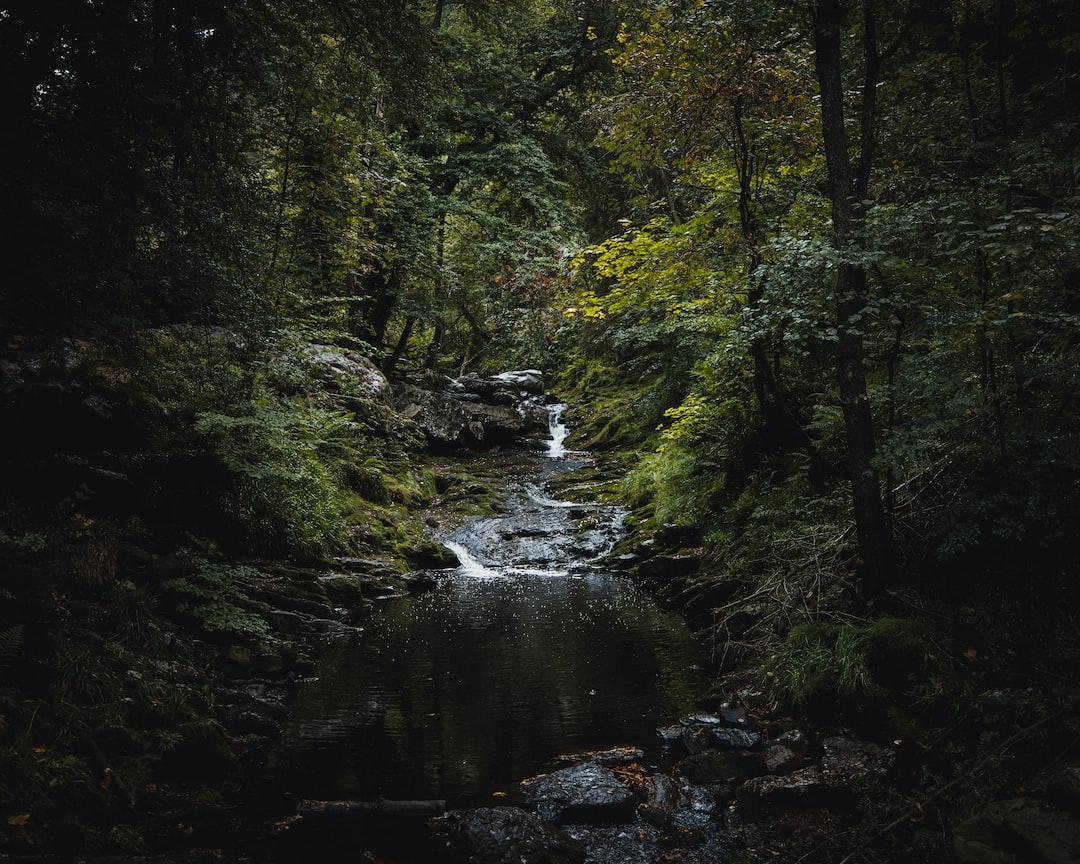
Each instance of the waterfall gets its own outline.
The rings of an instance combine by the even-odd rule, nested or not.
[[[551,437],[548,443],[547,457],[552,458],[560,458],[567,455],[563,443],[570,432],[561,419],[566,406],[565,404],[552,405],[549,411],[549,430]]]
[[[501,576],[500,572],[487,567],[475,559],[464,546],[456,542],[447,540],[443,544],[457,555],[462,573],[469,576],[481,578],[491,578]]]

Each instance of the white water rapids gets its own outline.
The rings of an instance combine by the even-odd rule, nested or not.
[[[555,404],[549,410],[549,430],[551,437],[548,443],[547,457],[552,458],[560,458],[565,456],[567,452],[563,444],[569,433],[568,427],[562,422],[562,415],[566,407],[566,404]]]

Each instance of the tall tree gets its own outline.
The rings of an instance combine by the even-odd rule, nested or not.
[[[843,39],[846,11],[844,0],[817,0],[814,10],[815,65],[820,91],[822,135],[828,170],[834,244],[840,254],[835,290],[836,334],[836,373],[847,438],[847,466],[852,486],[852,496],[862,562],[861,591],[868,597],[895,581],[895,562],[890,532],[875,466],[876,449],[873,418],[867,390],[865,349],[863,337],[868,285],[866,270],[858,258],[866,225],[866,202],[875,149],[875,104],[880,61],[877,43],[877,13],[875,0],[863,0],[863,42],[864,64],[861,99],[858,164],[853,165],[845,126],[843,74]]]

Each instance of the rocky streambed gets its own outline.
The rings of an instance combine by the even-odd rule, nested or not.
[[[589,455],[565,450],[561,406],[547,404],[535,385],[510,412],[526,419],[543,407],[548,435],[531,456],[506,458],[495,513],[453,519],[436,505],[428,522],[458,559],[458,567],[427,572],[424,594],[388,597],[363,618],[364,634],[335,642],[309,682],[298,689],[275,768],[293,795],[303,799],[446,800],[452,812],[432,821],[423,835],[414,818],[363,825],[363,841],[406,861],[453,860],[495,864],[574,862],[732,861],[808,842],[852,818],[860,784],[878,781],[890,771],[895,756],[886,748],[842,734],[811,734],[770,716],[763,694],[747,690],[709,699],[704,652],[683,619],[651,598],[667,555],[640,549],[631,563],[610,555],[623,534],[623,512],[616,506],[557,497],[568,472],[589,466]],[[475,444],[490,433],[467,430],[480,414],[458,408],[478,404],[449,386],[435,396],[406,396],[430,438],[445,445],[470,434]],[[695,538],[661,536],[659,546],[684,547]],[[623,572],[632,562],[637,579]]]

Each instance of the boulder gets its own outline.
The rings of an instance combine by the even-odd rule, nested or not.
[[[529,369],[504,372],[494,376],[494,379],[518,390],[537,396],[543,396],[545,392],[543,374],[540,370]]]
[[[685,552],[676,554],[656,554],[638,564],[636,568],[636,574],[640,579],[657,584],[665,584],[670,581],[694,575],[700,571],[702,561],[701,555],[695,552]]]
[[[521,785],[527,801],[535,806],[537,814],[545,820],[562,823],[613,824],[630,821],[634,818],[637,801],[634,794],[613,771],[598,765],[586,763],[523,781]]]
[[[892,767],[895,757],[891,751],[870,742],[841,737],[833,737],[822,742],[824,754],[821,760],[821,767],[825,782],[834,787],[844,787],[870,776],[878,776],[886,774]]]
[[[405,551],[404,556],[409,566],[418,570],[431,570],[455,568],[460,563],[456,554],[443,544],[432,541],[427,541]]]
[[[479,396],[484,400],[495,401],[503,394],[510,394],[516,398],[520,398],[521,394],[537,397],[543,397],[545,390],[542,371],[537,370],[518,370],[505,372],[489,377],[483,377],[476,373],[468,373],[450,381],[450,389]]]
[[[766,773],[776,775],[784,775],[789,774],[799,768],[802,763],[802,757],[795,751],[782,743],[774,743],[765,748],[764,755],[764,766]]]
[[[790,729],[776,737],[775,743],[783,745],[791,749],[801,756],[806,755],[810,748],[810,741],[807,735],[799,729]]]
[[[730,751],[708,750],[687,757],[679,762],[676,767],[680,774],[694,784],[727,783],[746,780],[760,774],[765,770],[761,754],[750,751]]]
[[[365,604],[365,600],[372,594],[368,577],[350,573],[331,573],[320,577],[320,582],[333,604],[348,609],[357,608]]]
[[[671,523],[665,523],[657,529],[653,537],[656,547],[665,550],[674,550],[686,547],[696,547],[701,545],[702,539],[702,533],[700,527],[691,525],[683,525]]]
[[[309,344],[303,351],[304,358],[321,372],[323,378],[333,382],[340,388],[387,405],[392,401],[392,390],[387,378],[373,361],[357,352],[320,344]]]
[[[589,762],[604,766],[628,765],[639,762],[645,758],[645,752],[639,748],[627,746],[565,755],[558,757],[557,762],[564,764],[578,764]]]
[[[694,724],[686,727],[682,739],[683,743],[692,754],[710,749],[741,750],[759,749],[763,743],[761,733],[747,729],[703,724]]]
[[[826,783],[821,770],[816,766],[810,766],[785,776],[768,775],[750,779],[737,790],[736,799],[743,814],[750,817],[758,816],[772,809],[825,806],[835,800],[835,792]]]
[[[547,411],[532,396],[523,400],[511,393],[509,399],[500,399],[507,404],[495,404],[476,393],[435,391],[407,384],[398,388],[397,409],[403,416],[414,421],[432,445],[443,448],[456,448],[486,446],[507,442],[519,437],[547,429]]]
[[[582,847],[534,815],[515,807],[500,807],[455,811],[431,822],[432,831],[445,845],[452,859],[473,864],[581,864],[586,856]]]
[[[981,814],[962,823],[954,833],[953,848],[957,864],[1072,864],[1080,860],[1080,819],[1026,797],[995,802],[987,806]]]
[[[679,724],[665,727],[659,727],[657,731],[662,747],[666,750],[671,749],[682,743],[685,728]]]
[[[464,403],[447,394],[424,389],[410,385],[399,387],[396,406],[399,413],[407,419],[413,420],[431,444],[443,447],[459,447],[468,445],[472,439],[472,433],[468,428],[468,420],[463,407]]]

